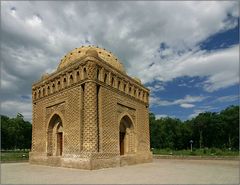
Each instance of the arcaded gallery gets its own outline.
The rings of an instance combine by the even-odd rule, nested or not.
[[[128,76],[121,62],[110,52],[104,49],[94,46],[83,46],[73,50],[63,57],[54,73],[48,74],[43,74],[40,80],[33,84],[32,89],[33,105],[33,115],[32,148],[30,154],[30,163],[47,165],[86,169],[95,169],[143,163],[152,161],[152,155],[150,151],[149,118],[149,89],[143,86],[140,80],[136,78]]]

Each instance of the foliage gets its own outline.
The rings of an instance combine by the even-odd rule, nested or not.
[[[205,153],[207,153],[206,148],[219,148],[223,150],[239,150],[239,106],[230,106],[224,110],[219,113],[211,112],[207,112],[201,113],[196,117],[190,120],[184,121],[184,122],[178,119],[169,117],[165,118],[156,119],[155,115],[151,112],[149,117],[150,123],[150,140],[151,148],[160,149],[164,149],[168,148],[172,150],[177,150],[190,149],[190,145],[189,141],[193,139],[193,147],[201,149],[205,148]]]
[[[15,118],[10,118],[6,116],[2,115],[1,116],[1,149],[6,149],[4,150],[13,149],[30,149],[31,147],[32,128],[32,124],[29,122],[24,120],[24,117],[19,112]]]
[[[172,150],[168,148],[164,149],[153,149],[153,154],[166,155],[178,155],[187,156],[191,155],[204,156],[238,156],[239,154],[239,152],[235,150],[236,151],[230,150],[225,150],[216,148],[212,148],[196,149],[192,151],[190,150]]]

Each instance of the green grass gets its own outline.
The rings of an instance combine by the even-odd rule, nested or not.
[[[180,150],[162,149],[154,149],[152,150],[153,154],[166,155],[174,155],[191,156],[239,156],[239,151],[235,150],[236,151],[230,150],[225,150],[214,148],[209,148],[211,149],[204,148],[206,149],[194,149],[191,153],[191,150]]]
[[[153,154],[164,155],[183,156],[239,156],[239,151],[235,150],[225,150],[214,148],[209,148],[211,149],[204,148],[206,149],[194,149],[191,153],[191,150],[180,150],[162,149],[152,149]],[[29,159],[29,151],[1,151],[1,162],[13,162],[11,161],[18,162],[25,161]]]
[[[25,161],[29,159],[29,152],[27,151],[28,152],[24,151],[1,151],[1,162],[9,162],[13,161],[16,162]]]

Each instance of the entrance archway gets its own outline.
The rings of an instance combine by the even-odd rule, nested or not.
[[[119,147],[120,155],[127,155],[125,154],[133,153],[134,151],[134,132],[133,124],[130,118],[126,115],[120,120],[119,133]]]
[[[48,136],[47,145],[47,154],[50,156],[62,156],[63,152],[63,130],[62,121],[59,115],[55,114],[54,114],[50,120],[48,128],[48,133],[47,131]]]

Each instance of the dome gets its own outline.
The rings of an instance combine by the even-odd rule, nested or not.
[[[87,55],[89,56],[98,57],[102,59],[112,66],[113,67],[124,73],[126,73],[124,67],[117,57],[115,56],[110,52],[104,49],[94,46],[83,46],[79,48],[76,48],[70,52],[62,58],[60,63],[58,66],[58,70],[59,70],[69,65],[78,59],[83,57]]]

